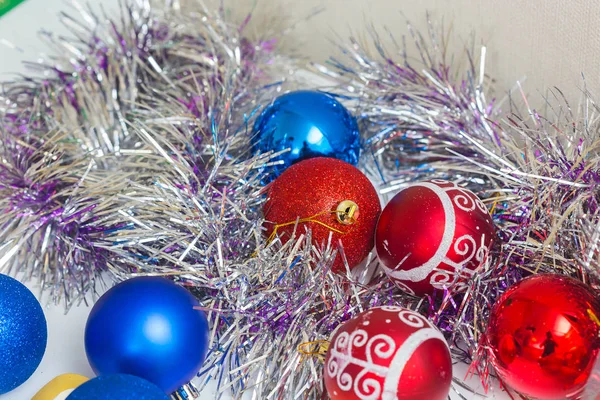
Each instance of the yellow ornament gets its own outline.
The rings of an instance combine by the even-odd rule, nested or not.
[[[64,374],[58,376],[45,385],[31,400],[65,400],[70,393],[76,388],[90,379],[77,374]]]

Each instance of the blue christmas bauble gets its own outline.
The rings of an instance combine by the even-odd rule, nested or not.
[[[168,400],[168,397],[162,390],[152,383],[144,379],[135,376],[124,374],[112,374],[97,377],[84,383],[76,388],[65,400],[151,400]]]
[[[291,150],[273,159],[283,161],[283,165],[277,166],[275,172],[276,176],[292,164],[305,159],[316,157],[328,157],[340,159],[353,165],[357,164],[360,151],[360,140],[358,126],[356,120],[344,106],[330,95],[321,92],[311,91],[295,91],[283,95],[275,99],[270,105],[265,108],[255,122],[252,142],[254,152],[264,153],[270,151],[277,152],[288,148]]]
[[[33,373],[39,365],[45,352],[47,341],[47,324],[42,308],[33,294],[22,284],[13,278],[0,274],[0,395],[9,392],[24,383]]]
[[[98,375],[121,373],[134,375],[145,379],[157,385],[166,393],[171,393],[190,381],[198,372],[205,358],[208,345],[208,322],[203,312],[193,308],[199,305],[196,299],[186,290],[167,279],[160,277],[138,277],[123,282],[113,287],[102,296],[94,306],[89,316],[85,331],[85,345],[87,356],[91,366]]]

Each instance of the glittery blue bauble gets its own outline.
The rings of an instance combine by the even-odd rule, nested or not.
[[[168,396],[152,383],[135,376],[124,374],[111,374],[97,377],[84,383],[75,389],[67,398],[67,400],[169,400]]]
[[[38,367],[44,354],[47,342],[47,324],[42,308],[33,294],[22,284],[13,278],[0,274],[0,395],[11,391],[26,381]]]
[[[87,356],[91,366],[98,375],[121,373],[129,374],[141,377],[157,385],[166,393],[171,393],[190,381],[197,373],[201,367],[206,355],[208,343],[208,322],[203,312],[194,309],[198,304],[197,300],[186,290],[167,279],[160,277],[140,277],[128,280],[117,285],[105,293],[94,306],[88,318],[85,333],[85,345]]]
[[[273,103],[264,109],[254,124],[254,133],[252,139],[254,152],[264,153],[270,151],[276,152],[289,148],[289,152],[283,154],[274,160],[283,160],[284,165],[276,167],[275,175],[278,175],[291,165],[302,160],[315,157],[330,157],[340,159],[353,165],[357,165],[360,149],[360,143],[359,132],[356,120],[344,106],[330,95],[314,91],[296,91],[281,96],[275,99]]]

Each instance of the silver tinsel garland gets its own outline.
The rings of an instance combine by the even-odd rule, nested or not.
[[[110,243],[105,242],[107,235],[129,228],[121,222],[122,196],[132,184],[150,183],[173,163],[168,160],[157,164],[148,127],[166,120],[171,128],[161,130],[177,148],[170,146],[169,151],[185,154],[189,161],[201,166],[206,155],[223,152],[219,145],[225,136],[233,137],[260,103],[262,96],[272,97],[280,86],[272,83],[287,71],[272,52],[273,41],[244,39],[242,27],[225,22],[219,13],[213,13],[199,4],[187,10],[175,5],[152,8],[147,0],[122,2],[120,16],[115,18],[80,7],[76,16],[62,15],[62,19],[72,33],[71,39],[44,33],[55,50],[54,57],[29,66],[43,73],[4,83],[1,98],[0,150],[3,162],[0,168],[0,197],[2,204],[0,227],[0,271],[39,276],[55,302],[65,299],[68,306],[83,299],[101,273],[111,270],[120,275],[131,268],[110,254]],[[246,142],[230,140],[228,157],[238,157],[247,149]]]

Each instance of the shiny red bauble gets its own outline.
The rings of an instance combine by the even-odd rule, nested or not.
[[[452,376],[452,362],[448,346],[442,334],[421,315],[410,310],[400,307],[376,307],[362,313],[340,326],[332,338],[325,360],[324,379],[327,392],[332,400],[356,400],[360,399],[383,400],[446,400],[449,392]]]
[[[485,206],[475,194],[450,182],[439,180],[433,180],[413,184],[396,194],[383,210],[376,231],[376,250],[385,272],[400,288],[409,293],[420,296],[433,293],[435,289],[442,289],[464,281],[473,275],[474,270],[486,260],[495,237],[495,229],[491,218]]]
[[[296,230],[296,237],[308,228],[312,231],[312,242],[317,246],[323,246],[327,244],[331,233],[332,244],[337,248],[339,241],[343,246],[343,252],[351,269],[359,264],[373,248],[375,227],[381,210],[377,192],[367,177],[355,167],[345,162],[331,158],[314,158],[299,162],[286,169],[270,186],[267,200],[264,207],[265,225],[268,235],[272,237],[278,235],[284,244],[291,238]],[[333,266],[334,271],[345,271],[343,258],[338,254]]]
[[[523,280],[510,288],[502,295],[493,308],[486,336],[494,367],[501,378],[508,386],[523,395],[543,400],[576,398],[583,388],[590,374],[591,369],[598,354],[600,328],[597,323],[600,316],[600,302],[590,288],[579,281],[565,276],[553,274],[540,274]]]

